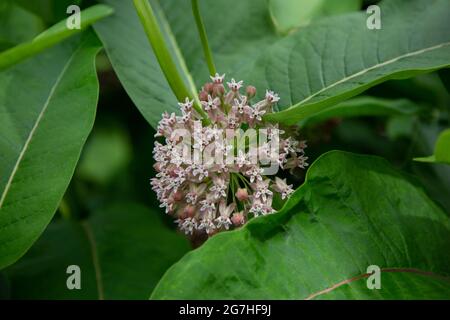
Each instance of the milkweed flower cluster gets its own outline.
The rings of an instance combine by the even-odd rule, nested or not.
[[[251,218],[273,213],[272,201],[276,192],[284,201],[292,194],[293,188],[286,181],[277,177],[272,179],[265,175],[261,163],[255,159],[270,161],[283,169],[305,168],[307,164],[304,150],[306,146],[305,141],[297,141],[290,137],[282,138],[285,132],[274,125],[265,123],[263,116],[273,111],[273,107],[279,100],[279,95],[267,89],[264,100],[250,104],[256,93],[255,87],[249,85],[243,91],[243,81],[232,80],[224,85],[224,75],[215,74],[203,87],[199,95],[202,113],[207,114],[207,120],[200,115],[199,108],[195,108],[194,101],[187,98],[184,102],[180,102],[181,115],[164,113],[157,129],[156,137],[161,137],[163,143],[155,142],[154,154],[156,175],[151,181],[151,185],[166,213],[174,216],[180,229],[186,233],[204,232],[210,235],[220,231],[241,226]],[[243,148],[238,149],[236,134],[231,140],[227,132],[240,130],[245,133],[251,130],[261,131],[265,129],[267,141],[262,142],[260,137],[256,146],[244,141]],[[227,138],[223,139],[225,131]],[[223,161],[225,155],[228,161]]]

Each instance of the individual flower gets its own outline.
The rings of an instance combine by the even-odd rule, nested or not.
[[[275,184],[273,187],[273,188],[275,191],[280,193],[283,200],[291,195],[294,191],[292,188],[293,185],[289,185],[286,183],[286,179],[280,179],[279,177],[275,177]]]
[[[235,203],[231,203],[231,204],[227,206],[226,202],[222,200],[219,205],[219,217],[215,219],[216,225],[218,229],[222,228],[223,227],[228,230],[232,222],[230,218],[230,216],[233,212],[235,208]]]
[[[210,77],[214,84],[222,84],[225,76],[225,74],[220,75],[217,73],[216,72],[215,76],[212,76]]]
[[[272,91],[268,90],[267,89],[265,97],[267,102],[272,103],[270,104],[278,102],[280,99],[278,95]]]
[[[209,111],[216,110],[220,104],[220,99],[216,97],[217,98],[214,98],[210,95],[208,95],[208,97],[207,101],[202,101],[201,103],[205,111]]]
[[[227,82],[227,84],[230,90],[234,92],[238,92],[241,88],[243,84],[243,81],[236,82],[234,78],[232,78],[231,82]]]
[[[254,197],[258,199],[259,197],[263,202],[267,202],[268,197],[271,197],[273,194],[273,192],[269,190],[269,184],[271,180],[267,179],[261,181],[257,181],[253,186],[253,190],[255,190]]]

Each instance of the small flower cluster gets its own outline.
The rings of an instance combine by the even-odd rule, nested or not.
[[[271,91],[267,90],[264,99],[252,105],[251,101],[256,95],[256,88],[248,85],[242,95],[243,80],[227,82],[227,90],[224,84],[224,74],[211,77],[212,82],[206,83],[199,94],[201,110],[195,108],[194,102],[188,99],[180,103],[181,115],[164,113],[157,129],[156,137],[164,137],[164,144],[156,142],[154,150],[156,177],[151,180],[152,187],[166,213],[173,215],[180,229],[189,234],[196,232],[206,232],[209,236],[219,231],[241,226],[249,219],[274,212],[272,201],[275,193],[279,193],[283,200],[289,197],[294,189],[283,180],[277,177],[273,181],[263,174],[264,170],[259,164],[251,161],[251,151],[238,150],[228,141],[223,140],[223,131],[233,129],[266,129],[271,140],[277,142],[277,149],[272,151],[267,143],[256,149],[257,154],[273,160],[283,169],[305,168],[307,158],[304,153],[306,146],[305,140],[300,142],[290,138],[280,138],[285,132],[270,124],[264,123],[263,116],[272,111],[272,107],[279,101],[279,96]],[[184,154],[180,146],[186,146],[186,138],[180,129],[189,133],[194,140],[194,144],[189,144],[189,149],[200,155],[212,147],[214,151],[233,156],[233,163],[196,161]],[[208,118],[205,122],[200,113],[207,114]]]

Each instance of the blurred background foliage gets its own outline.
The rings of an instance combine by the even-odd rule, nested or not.
[[[45,273],[52,272],[52,268],[37,269],[34,274],[29,267],[45,263],[45,259],[61,260],[63,265],[72,259],[46,256],[58,240],[55,235],[61,231],[64,237],[77,230],[65,230],[67,221],[84,221],[96,214],[103,215],[116,211],[117,203],[138,203],[144,208],[151,208],[146,214],[154,215],[153,223],[164,224],[169,231],[158,235],[159,244],[168,243],[176,233],[172,218],[164,215],[150,187],[149,180],[154,174],[152,155],[154,131],[144,119],[126,93],[111,67],[106,55],[103,51],[97,58],[97,64],[100,86],[100,96],[94,128],[85,146],[74,176],[52,223],[42,237],[24,258],[0,275],[0,297],[41,297],[45,282],[37,281],[33,290],[25,284],[26,280]],[[402,99],[415,108],[405,108],[409,112],[402,112],[402,105],[395,110],[376,115],[366,114],[362,111],[353,112],[350,105],[345,112],[322,114],[319,121],[309,120],[301,131],[302,137],[308,140],[307,154],[310,164],[322,154],[330,150],[343,150],[357,153],[377,155],[385,158],[399,169],[414,175],[425,188],[432,199],[444,208],[445,212],[450,213],[450,167],[442,164],[430,164],[411,161],[414,157],[427,156],[433,153],[434,145],[440,133],[450,126],[450,73],[448,69],[406,80],[388,81],[367,91],[362,99]],[[95,4],[95,0],[1,0],[0,5],[0,51],[29,40],[56,22],[67,16],[66,9],[69,4],[80,4],[83,8]],[[315,1],[311,1],[311,14],[307,20],[295,21],[295,14],[284,21],[281,27],[285,32],[326,15],[322,8],[315,7]],[[187,243],[177,240],[178,252],[167,259],[167,263],[154,273],[159,278],[167,268],[189,249]],[[63,242],[62,248],[73,258],[81,254],[76,243]],[[350,9],[363,8],[378,1],[344,1]],[[151,288],[139,291],[135,294],[125,294],[125,298],[145,298],[150,295]],[[47,293],[46,297],[81,297],[64,295],[63,289]],[[135,223],[126,231],[129,235],[140,232],[139,223]],[[296,187],[303,182],[304,173],[300,172],[295,179]],[[275,4],[275,12],[283,13],[284,8]],[[162,256],[173,250],[168,249],[158,252]],[[154,286],[158,279],[149,280]],[[95,297],[93,293],[81,298]],[[120,297],[112,292],[110,298]],[[67,274],[61,274],[60,278],[65,279]],[[44,261],[37,259],[44,256]]]

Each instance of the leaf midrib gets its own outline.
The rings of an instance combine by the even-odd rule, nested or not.
[[[74,58],[82,47],[84,42],[82,42],[76,50],[72,54],[68,60],[65,64],[54,84],[51,88],[49,95],[32,128],[23,147],[11,172],[10,176],[4,189],[2,195],[0,199],[0,209],[1,209],[5,201],[14,178],[18,170],[20,164],[33,138],[36,131],[46,112],[55,93],[57,88],[65,75],[66,72],[72,62]]]
[[[413,268],[380,268],[381,273],[411,273],[428,277],[437,278],[450,283],[450,278],[442,275],[436,274],[432,272]],[[348,279],[343,280],[325,289],[316,292],[311,294],[303,300],[310,300],[314,299],[319,296],[324,295],[333,291],[343,286],[362,279],[367,278],[372,274],[367,273],[363,273],[365,274],[358,275]]]
[[[434,46],[425,48],[404,54],[383,62],[362,70],[335,82],[328,86],[327,86],[312,94],[296,104],[284,110],[285,111],[298,107],[304,104],[318,95],[352,79],[356,78],[365,74],[369,72],[396,62],[400,60],[422,54],[431,51],[443,48],[450,45],[450,42],[446,42]]]

